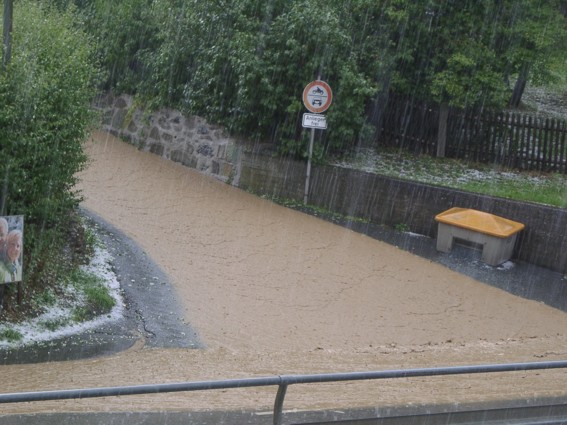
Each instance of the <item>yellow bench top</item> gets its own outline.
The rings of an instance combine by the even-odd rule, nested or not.
[[[475,231],[497,237],[506,238],[524,229],[524,224],[504,218],[488,213],[470,209],[454,207],[435,216],[436,221]]]

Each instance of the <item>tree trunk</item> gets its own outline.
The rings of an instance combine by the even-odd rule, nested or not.
[[[519,106],[526,86],[529,73],[529,68],[530,68],[529,64],[524,64],[521,69],[515,84],[512,95],[509,102],[510,107],[515,109]]]
[[[11,57],[11,40],[12,26],[13,4],[13,0],[4,0],[3,23],[3,48],[2,63],[2,67],[5,68],[10,61]]]
[[[367,115],[368,122],[375,127],[376,130],[374,138],[374,143],[377,143],[380,139],[382,134],[383,124],[385,117],[385,113],[387,109],[389,99],[391,74],[388,72],[381,78],[382,88],[374,98],[368,110]]]
[[[447,129],[449,106],[443,102],[440,106],[439,117],[438,130],[437,147],[437,151],[436,156],[441,158],[445,156],[446,151]]]

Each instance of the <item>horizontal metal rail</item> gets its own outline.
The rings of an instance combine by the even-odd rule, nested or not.
[[[281,425],[283,404],[286,392],[288,386],[294,384],[305,384],[365,380],[392,379],[403,378],[437,376],[522,371],[555,369],[560,368],[567,368],[567,360],[560,361],[496,364],[443,367],[360,372],[318,374],[296,375],[280,375],[269,377],[208,381],[201,381],[160,384],[108,387],[81,389],[28,392],[0,394],[0,404],[56,400],[75,399],[164,393],[252,387],[267,386],[279,386],[274,405],[273,416],[273,425]]]

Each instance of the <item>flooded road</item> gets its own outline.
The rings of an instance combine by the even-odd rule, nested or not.
[[[80,187],[85,197],[84,207],[103,218],[133,240],[168,275],[182,310],[180,321],[190,324],[204,348],[157,348],[136,344],[127,351],[100,358],[40,364],[1,366],[3,392],[238,378],[281,374],[314,373],[567,359],[567,314],[538,302],[526,300],[359,233],[277,205],[153,155],[139,151],[105,133],[97,133],[88,148],[91,163],[81,175]],[[437,402],[442,403],[564,395],[567,372],[559,370],[455,378],[445,377],[388,382],[309,386],[290,390],[285,400],[287,408],[328,408]],[[2,406],[2,413],[40,411],[123,411],[185,409],[202,410],[272,407],[274,388],[67,401]]]

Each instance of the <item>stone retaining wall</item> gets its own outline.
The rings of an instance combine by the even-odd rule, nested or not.
[[[238,150],[236,141],[228,137],[222,127],[209,124],[205,119],[194,116],[187,118],[177,110],[164,109],[154,113],[147,113],[137,105],[134,98],[128,95],[114,96],[107,94],[99,96],[96,100],[95,106],[102,113],[102,129],[136,146],[144,151],[148,151],[215,177],[226,182],[234,183],[238,176],[233,165],[237,160],[237,154]]]
[[[567,226],[567,210],[513,201],[429,185],[419,184],[354,170],[327,166],[314,166],[312,170],[309,203],[344,215],[368,219],[374,223],[393,226],[402,225],[413,232],[435,237],[437,228],[434,216],[454,206],[477,209],[524,223],[527,227],[520,233],[514,253],[514,258],[548,268],[563,273],[567,273],[567,240],[565,233]],[[129,95],[120,97],[102,96],[97,103],[103,114],[103,129],[136,145],[145,150],[196,169],[238,187],[259,194],[303,201],[306,163],[262,155],[247,150],[242,143],[228,137],[220,127],[211,125],[199,117],[186,118],[179,112],[168,110],[147,114],[137,108]]]

